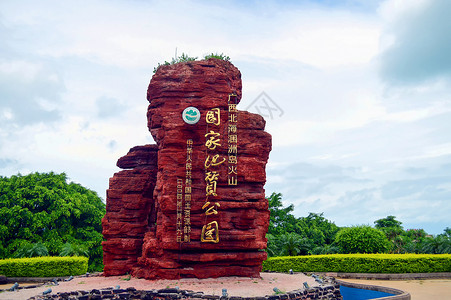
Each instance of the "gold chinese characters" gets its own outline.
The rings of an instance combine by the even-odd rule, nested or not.
[[[231,94],[228,98],[228,126],[227,130],[228,136],[228,173],[228,186],[234,186],[238,185],[238,172],[237,174],[238,165],[238,129],[237,131],[238,121],[237,114],[238,112],[236,108],[237,104],[237,95]]]
[[[185,180],[177,177],[177,203],[176,210],[177,208],[176,229],[176,241],[179,243],[186,242],[190,242],[191,224],[191,210],[192,188],[192,155],[193,151],[192,147],[193,143],[192,139],[188,139],[186,143],[186,151],[185,174]],[[185,186],[183,189],[183,181],[185,181]],[[185,204],[183,209],[183,199]],[[182,231],[182,225],[184,226]]]
[[[218,209],[220,206],[219,202],[212,203],[208,200],[213,197],[218,197],[217,188],[220,174],[218,169],[220,165],[226,162],[226,158],[221,156],[217,152],[221,146],[221,136],[220,132],[221,118],[221,112],[219,108],[214,108],[208,111],[207,111],[205,119],[207,124],[207,131],[205,135],[206,158],[204,163],[205,177],[205,181],[206,185],[205,190],[205,196],[206,198],[205,203],[202,208],[204,211],[206,223],[203,227],[201,233],[201,242],[206,242],[219,243],[219,223],[215,220],[208,222],[208,219],[216,216],[219,214]]]

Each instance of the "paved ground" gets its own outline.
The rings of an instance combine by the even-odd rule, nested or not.
[[[261,278],[252,278],[226,277],[214,279],[191,279],[169,280],[157,280],[153,281],[133,278],[126,280],[128,276],[98,277],[76,278],[68,282],[62,282],[57,286],[44,286],[32,289],[25,289],[14,292],[6,292],[0,293],[0,299],[27,299],[33,296],[38,295],[50,287],[54,293],[65,291],[86,290],[114,287],[118,285],[122,288],[133,287],[139,290],[144,290],[159,289],[178,286],[180,289],[187,290],[200,291],[210,295],[222,295],[222,289],[227,289],[229,296],[241,296],[246,297],[272,295],[274,294],[273,288],[276,287],[284,292],[295,290],[303,287],[303,282],[307,282],[311,286],[317,285],[313,278],[302,273],[293,275],[277,273],[261,273]]]
[[[354,283],[364,284],[371,285],[376,285],[394,288],[408,292],[411,294],[411,300],[429,300],[433,299],[442,300],[451,300],[451,280],[447,279],[419,280],[407,280],[403,281],[393,280],[372,280],[350,279],[344,279],[336,278],[344,281]]]
[[[226,288],[230,296],[263,296],[273,294],[273,288],[276,287],[285,292],[301,288],[303,282],[308,282],[311,286],[315,285],[313,278],[300,274],[291,275],[276,273],[261,273],[261,278],[242,278],[234,277],[211,279],[202,279],[160,280],[152,281],[141,279],[132,278],[128,281],[126,276],[76,278],[69,282],[63,282],[58,286],[45,286],[33,289],[25,289],[15,292],[6,292],[0,293],[0,299],[6,299],[10,300],[19,299],[25,299],[40,294],[50,287],[54,293],[65,291],[97,289],[111,287],[118,285],[122,288],[133,287],[146,290],[154,289],[158,289],[177,286],[182,289],[197,291],[202,291],[207,294],[214,295],[222,295],[222,288]],[[451,280],[447,279],[394,281],[383,280],[340,279],[349,282],[390,287],[396,288],[410,293],[413,300],[428,300],[432,299],[445,300],[451,300]],[[4,289],[12,285],[0,286],[0,289]]]

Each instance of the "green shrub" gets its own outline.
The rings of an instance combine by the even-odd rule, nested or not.
[[[299,256],[291,257],[272,257],[263,262],[263,271],[287,272],[291,269],[296,272],[336,272],[359,273],[421,273],[444,272],[451,272],[451,254],[440,254],[436,255],[432,254],[334,254],[330,255]]]
[[[390,242],[382,231],[371,227],[367,225],[361,225],[359,226],[354,226],[341,229],[337,234],[335,240],[336,244],[340,247],[342,253],[384,253],[388,251],[390,247]]]
[[[33,258],[28,258],[10,259],[0,260],[0,274],[10,277],[57,277],[83,274],[87,272],[88,264],[88,258],[84,257],[37,257]]]

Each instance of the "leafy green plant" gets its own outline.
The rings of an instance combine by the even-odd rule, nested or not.
[[[358,226],[343,228],[337,233],[335,241],[340,248],[342,253],[383,253],[387,252],[390,247],[390,244],[387,238],[383,232],[377,229],[371,227],[367,225],[362,225]]]
[[[281,255],[286,255],[293,256],[301,254],[307,254],[307,253],[311,246],[306,238],[303,238],[299,235],[295,233],[287,233],[280,236]]]
[[[268,233],[266,236],[267,240],[267,246],[266,251],[268,255],[268,257],[279,256],[280,252],[280,247],[278,238],[277,238],[273,235]]]
[[[172,59],[170,62],[166,61],[163,63],[162,64],[158,63],[157,67],[154,68],[153,73],[155,74],[160,67],[164,65],[171,65],[183,62],[195,61],[198,58],[196,57],[191,57],[188,55],[184,53],[183,52],[180,56],[172,58]]]
[[[173,57],[170,61],[166,61],[163,63],[158,63],[158,64],[153,70],[154,75],[160,67],[163,66],[171,65],[179,63],[192,61],[196,61],[198,57],[192,57],[184,53],[183,53],[179,56]],[[212,54],[205,55],[203,59],[206,60],[213,58],[222,60],[226,61],[230,61],[230,57],[222,53],[218,54],[219,53],[210,53]]]
[[[272,193],[267,199],[269,204],[270,216],[270,224],[268,229],[268,233],[275,236],[286,233],[293,232],[295,231],[296,218],[291,214],[294,209],[294,205],[290,205],[286,207],[283,207],[282,198],[282,193]]]
[[[39,257],[48,256],[49,254],[47,247],[43,244],[43,243],[39,242],[38,243],[30,244],[26,244],[23,246],[19,248],[14,252],[13,257],[17,258],[32,257]]]
[[[59,251],[59,256],[82,256],[89,257],[89,251],[84,247],[80,245],[72,244],[67,242],[67,243],[64,244],[60,252]]]
[[[204,59],[207,60],[211,58],[219,59],[227,61],[230,61],[230,57],[222,53],[218,54],[219,53],[212,53],[207,55],[206,56],[205,54]]]
[[[196,57],[191,57],[184,53],[183,52],[180,56],[172,59],[171,64],[177,64],[175,63],[185,62],[194,61],[198,58]]]
[[[297,233],[309,240],[313,247],[320,247],[326,244],[331,244],[334,242],[336,234],[340,229],[339,227],[325,218],[322,213],[319,214],[310,212],[307,217],[302,217],[297,219],[295,229]]]
[[[451,253],[451,241],[450,239],[443,235],[439,235],[436,237],[427,237],[422,244],[422,252],[425,253],[438,254]]]
[[[126,281],[130,281],[131,279],[131,274],[128,274],[126,277],[122,278],[120,278],[121,280]]]

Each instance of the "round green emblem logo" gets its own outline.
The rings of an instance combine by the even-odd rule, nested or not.
[[[182,113],[182,118],[186,124],[195,124],[200,120],[200,116],[201,116],[200,112],[197,108],[193,107],[186,107]]]

